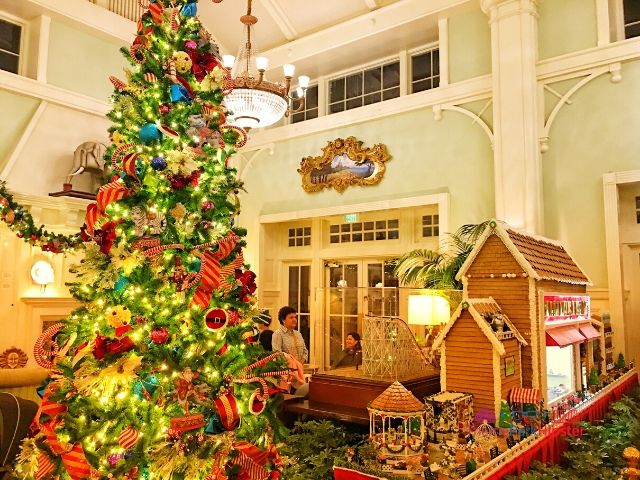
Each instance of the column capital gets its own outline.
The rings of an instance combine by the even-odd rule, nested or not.
[[[502,7],[508,7],[508,14],[511,15],[515,13],[529,13],[535,15],[537,14],[537,6],[538,0],[481,0],[480,3],[482,11],[492,19],[492,20],[496,18],[498,9]]]

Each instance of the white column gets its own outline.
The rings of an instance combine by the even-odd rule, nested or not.
[[[440,86],[445,86],[449,84],[449,63],[448,30],[448,18],[443,18],[438,20],[438,28],[439,38],[438,42],[440,67],[439,69],[440,73]]]
[[[537,48],[537,23],[536,0],[481,0],[482,9],[488,15],[491,30],[493,99],[494,111],[494,160],[496,216],[513,226],[535,233],[542,233],[542,193],[537,121],[538,110],[536,72]]]

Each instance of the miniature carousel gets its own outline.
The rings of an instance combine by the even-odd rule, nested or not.
[[[398,470],[403,471],[407,469],[407,463],[414,463],[409,461],[409,457],[418,457],[424,453],[425,424],[424,419],[424,405],[409,391],[400,383],[396,381],[368,405],[368,409],[370,421],[370,440],[379,450],[378,459],[382,461],[384,470]]]

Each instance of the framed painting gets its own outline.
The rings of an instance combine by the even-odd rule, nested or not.
[[[329,142],[323,150],[323,155],[316,157],[303,157],[298,171],[302,177],[302,184],[305,192],[316,192],[328,188],[332,188],[341,193],[350,185],[374,185],[380,181],[385,171],[385,162],[391,158],[384,144],[376,144],[370,148],[363,148],[363,142],[352,136],[345,139],[339,138]]]
[[[504,358],[505,370],[505,377],[507,377],[515,374],[515,357],[513,356],[508,356]]]

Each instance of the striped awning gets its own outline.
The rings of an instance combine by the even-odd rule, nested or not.
[[[584,324],[579,326],[580,333],[588,340],[596,339],[600,338],[600,333],[590,324]]]
[[[576,343],[584,342],[586,338],[582,335],[577,327],[578,326],[565,326],[548,329],[546,331],[546,346],[555,346],[562,347]]]
[[[531,388],[513,387],[510,392],[510,401],[513,403],[531,403],[535,404],[539,403],[541,398],[539,389]]]

